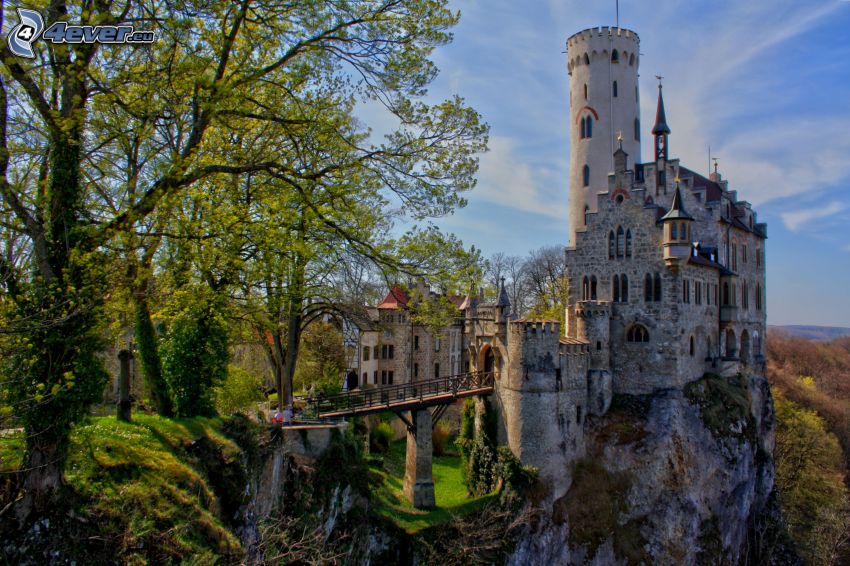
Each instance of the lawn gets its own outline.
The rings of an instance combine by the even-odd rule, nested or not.
[[[377,458],[372,461],[370,467],[373,483],[373,511],[378,515],[391,521],[408,533],[413,534],[423,529],[447,522],[453,517],[469,514],[485,507],[495,494],[474,498],[468,497],[466,488],[463,482],[460,457],[455,454],[434,457],[432,466],[437,508],[429,511],[415,509],[403,496],[403,485],[406,441],[402,439],[391,444],[389,452],[383,459]]]

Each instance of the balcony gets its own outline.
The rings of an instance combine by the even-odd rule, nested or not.
[[[733,322],[737,320],[738,307],[733,305],[724,305],[720,307],[720,322]]]

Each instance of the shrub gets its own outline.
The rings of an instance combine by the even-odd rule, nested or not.
[[[182,417],[197,416],[211,416],[215,414],[212,388],[226,380],[229,357],[227,326],[217,300],[202,296],[199,300],[193,297],[187,301],[187,305],[176,315],[167,334],[162,350],[163,373],[167,382],[175,407],[175,414]]]
[[[226,380],[220,385],[214,388],[214,399],[215,407],[219,414],[226,416],[238,412],[243,412],[253,408],[256,404],[264,399],[261,380],[256,376],[237,366],[229,365]]]
[[[390,424],[385,422],[379,422],[370,432],[370,451],[386,454],[395,435],[394,430]]]
[[[438,456],[441,456],[445,454],[450,434],[450,425],[445,422],[439,422],[433,431],[432,435],[433,453]]]

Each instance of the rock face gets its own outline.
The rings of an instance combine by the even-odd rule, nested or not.
[[[509,564],[738,564],[748,549],[748,531],[765,510],[774,486],[773,452],[774,438],[774,416],[772,399],[766,378],[759,376],[725,378],[713,375],[697,381],[680,390],[665,390],[649,396],[616,396],[609,414],[588,421],[587,456],[563,475],[570,484],[564,496],[543,502],[543,519],[520,539]],[[564,486],[553,486],[553,493],[563,492]]]

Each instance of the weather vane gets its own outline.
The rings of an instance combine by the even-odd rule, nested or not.
[[[718,163],[718,159],[720,158],[713,157],[712,159],[714,163],[714,172],[717,173]]]
[[[655,75],[655,77],[659,82],[659,88],[663,87],[662,86],[661,82],[664,77],[660,75]]]

